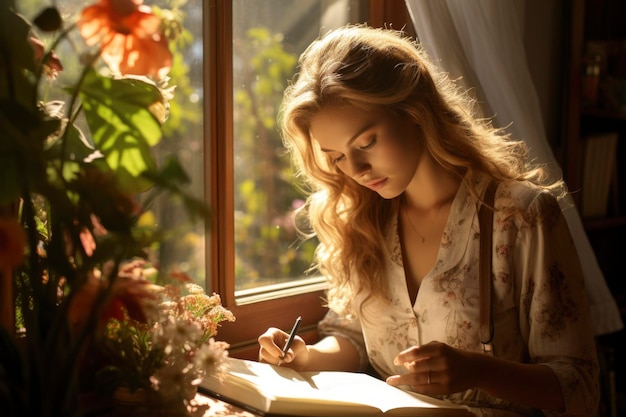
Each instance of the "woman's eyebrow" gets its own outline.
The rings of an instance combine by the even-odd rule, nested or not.
[[[350,146],[362,133],[368,130],[374,126],[376,122],[372,121],[357,131],[348,141],[346,145],[346,146]],[[326,153],[331,152],[335,152],[332,150],[324,148],[320,148],[321,151]]]

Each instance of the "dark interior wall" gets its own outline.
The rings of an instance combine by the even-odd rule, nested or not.
[[[535,85],[539,100],[547,137],[555,152],[556,159],[561,160],[560,150],[562,142],[561,126],[562,122],[562,90],[566,72],[564,55],[567,50],[566,46],[567,40],[564,36],[564,21],[565,15],[563,2],[568,0],[525,0],[524,33],[524,41],[529,65],[529,69]]]

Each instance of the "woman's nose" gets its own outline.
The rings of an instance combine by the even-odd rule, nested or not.
[[[371,169],[371,164],[367,160],[367,159],[362,157],[358,155],[351,155],[347,162],[347,166],[348,170],[347,174],[353,178],[358,178],[369,172]]]

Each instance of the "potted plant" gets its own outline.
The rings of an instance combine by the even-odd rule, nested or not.
[[[194,363],[191,358],[211,351],[216,363],[226,352],[226,345],[212,341],[216,327],[192,345],[164,343],[168,320],[181,317],[163,309],[167,301],[178,305],[189,295],[189,281],[177,284],[177,296],[170,286],[154,286],[155,276],[170,275],[145,267],[146,249],[164,237],[160,230],[143,228],[140,221],[145,210],[135,196],[148,190],[175,194],[198,219],[206,218],[208,210],[202,202],[186,194],[181,186],[189,179],[174,156],[159,166],[151,151],[160,140],[173,90],[166,77],[173,61],[168,36],[174,36],[181,23],[174,18],[164,19],[139,0],[96,0],[70,19],[63,19],[55,7],[45,7],[32,23],[17,13],[12,1],[0,0],[0,283],[2,311],[0,330],[0,402],[3,416],[76,416],[85,414],[87,402],[81,400],[87,393],[112,392],[123,386],[131,388],[133,377],[150,389],[163,388],[163,365],[171,372],[174,351],[186,354],[187,365]],[[65,97],[49,97],[48,85],[64,67],[65,57],[54,53],[64,42],[71,45],[76,77],[72,83],[64,87]],[[132,378],[122,362],[125,343],[143,343],[154,363],[139,363]],[[215,326],[221,321],[234,319],[213,294],[211,309],[202,310]],[[187,320],[187,328],[197,328],[194,320]]]

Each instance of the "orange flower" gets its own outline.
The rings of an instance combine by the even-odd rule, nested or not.
[[[154,287],[149,281],[141,278],[133,278],[121,276],[115,280],[110,300],[103,307],[100,318],[100,323],[105,324],[112,318],[123,319],[126,313],[134,320],[146,323],[147,319],[144,307],[148,301],[155,298]],[[93,273],[89,273],[86,281],[78,290],[71,302],[68,311],[68,320],[76,331],[84,326],[86,317],[94,306],[97,298],[106,288],[108,282],[102,280]]]
[[[23,228],[16,219],[8,218],[0,218],[0,269],[10,268],[14,268],[18,266],[22,263],[24,257],[26,244],[26,235]]]
[[[162,77],[168,73],[172,63],[172,56],[168,46],[168,42],[161,29],[161,19],[153,13],[150,7],[142,4],[144,0],[100,0],[96,3],[85,8],[78,23],[81,35],[89,46],[101,43],[101,57],[110,68],[116,73]]]

